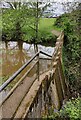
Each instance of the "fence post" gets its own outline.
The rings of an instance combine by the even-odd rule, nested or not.
[[[58,61],[59,65],[59,69],[58,67],[59,71],[59,75],[61,83],[63,94],[64,98],[65,98],[67,90],[67,88],[64,75],[62,66],[62,62],[60,58],[59,59],[59,63]]]
[[[56,109],[60,109],[61,103],[60,95],[58,94],[60,94],[59,85],[58,86],[59,82],[58,84],[58,78],[57,73],[58,75],[57,70],[57,66],[58,62],[55,58],[55,60],[53,64],[53,68],[54,72],[53,79],[51,84],[52,92],[52,99],[54,106]]]

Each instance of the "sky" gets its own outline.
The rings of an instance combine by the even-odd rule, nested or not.
[[[81,2],[81,0],[52,0],[50,1],[61,2],[73,2],[75,1],[78,2],[76,1]]]
[[[56,2],[58,5],[58,7],[60,7],[59,4],[57,3],[62,3],[62,2],[66,4],[68,2],[80,2],[81,4],[81,0],[39,0],[38,1],[42,2],[46,3],[44,2],[48,3],[47,2],[53,3],[51,2]],[[0,0],[2,3],[0,3],[0,6],[3,6],[4,9],[5,5],[3,5],[4,3],[4,1],[7,2],[11,2],[15,1],[20,2],[18,1],[25,2],[30,2],[28,1],[32,2],[36,2],[38,0],[4,0]],[[5,3],[7,8],[8,6],[9,8],[9,5]]]
[[[38,0],[39,2],[41,1],[46,2],[61,2],[59,3],[64,2],[75,2],[73,1],[78,2],[76,1],[80,2],[81,2],[81,0]],[[27,1],[27,2],[31,1],[32,2],[36,2],[37,0],[1,0],[0,1],[12,2],[13,1],[22,1],[26,2]]]

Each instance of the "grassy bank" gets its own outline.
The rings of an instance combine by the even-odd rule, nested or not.
[[[22,24],[17,26],[16,24],[16,27],[14,21],[12,22],[10,18],[9,21],[7,20],[8,21],[4,20],[7,18],[5,17],[4,16],[6,15],[3,15],[3,19],[2,23],[3,27],[3,31],[2,36],[3,34],[3,39],[9,40],[13,40],[22,39],[24,41],[29,41],[27,42],[34,41],[35,41],[36,34],[35,27],[33,23],[31,24],[30,24],[26,22],[26,23],[22,25]],[[38,33],[38,41],[36,42],[41,42],[45,41],[43,42],[47,41],[45,42],[52,40],[52,39],[56,39],[56,38],[52,33],[51,31],[57,27],[54,27],[54,24],[56,20],[56,18],[40,18],[38,28],[39,26]],[[20,38],[16,37],[20,34]],[[33,17],[32,20],[33,22]],[[10,17],[12,17],[11,15]]]
[[[81,31],[80,26],[81,28],[81,20],[80,22],[81,16],[81,10],[77,10],[75,11],[71,12],[73,13],[65,14],[63,15],[56,20],[55,24],[57,28],[61,28],[64,29],[65,36],[64,45],[63,52],[64,50],[63,57],[65,69],[65,72],[68,83],[69,83],[70,91],[71,92],[73,96],[77,96],[78,92],[79,93],[81,97],[81,91],[80,93],[81,89],[81,60],[80,62],[81,56]]]
[[[45,42],[46,40],[46,42],[51,40],[55,38],[56,40],[56,37],[52,34],[52,30],[55,29],[54,26],[54,24],[56,20],[56,18],[40,18],[38,28],[39,26],[38,33],[38,40],[39,38],[38,42]],[[26,34],[24,34],[24,38],[22,38],[26,41],[34,41],[35,35],[36,34],[34,29],[31,29],[35,27],[34,26],[30,27],[30,26],[27,27],[26,25],[23,29],[23,32],[24,30]]]
[[[41,18],[39,22],[39,31],[46,33],[51,34],[51,32],[54,28],[54,24],[56,20],[56,18]]]

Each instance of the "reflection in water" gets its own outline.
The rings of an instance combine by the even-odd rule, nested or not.
[[[38,48],[37,44],[34,44],[34,50],[36,54],[38,52]]]
[[[19,42],[21,41],[17,42],[9,42],[6,44],[5,45],[4,49],[2,53],[2,62],[3,60],[2,65],[2,76],[6,78],[4,79],[6,79],[19,69],[26,61],[30,59],[30,56],[27,56],[26,52],[24,51],[23,50],[23,42]],[[3,44],[5,43],[4,41]]]
[[[17,44],[18,42],[18,47],[21,52],[22,52],[23,46],[23,41],[18,41]]]
[[[54,50],[54,48],[52,47],[48,47],[40,45],[26,44],[28,43],[20,41],[16,42],[12,42],[14,41],[8,42],[4,41],[0,44],[0,48],[2,51],[2,56],[0,52],[0,59],[2,59],[2,74],[0,74],[0,78],[2,78],[2,82],[6,81],[9,77],[13,74],[24,64],[32,57],[33,57],[33,56],[37,51],[41,50],[48,53],[48,54],[52,55],[52,54]],[[43,71],[43,69],[45,69],[49,68],[50,64],[50,61],[48,60],[40,60],[40,66],[39,66],[41,71]],[[28,70],[35,61],[34,61],[21,73],[22,74],[18,77],[21,78],[24,73]],[[36,69],[36,65],[35,67],[31,72],[29,76],[31,76],[29,77],[33,76],[34,73],[35,75]],[[47,57],[45,56],[41,54],[41,57]],[[13,82],[12,85],[10,86],[13,86]],[[0,83],[1,85],[1,81]],[[4,94],[3,96],[5,96]],[[6,92],[5,93],[6,95]]]
[[[54,50],[54,48],[52,47],[48,47],[40,45],[36,46],[38,45],[28,44],[26,43],[21,41],[15,42],[5,42],[7,41],[3,42],[2,43],[0,46],[0,47],[2,50],[2,76],[5,80],[6,79],[12,75],[14,73],[24,64],[32,57],[33,57],[33,56],[37,51],[41,50],[48,53],[48,54],[52,55],[52,54]],[[41,57],[47,57],[45,56],[41,54]],[[46,63],[46,61],[43,61],[43,63]],[[2,49],[1,47],[2,45]]]

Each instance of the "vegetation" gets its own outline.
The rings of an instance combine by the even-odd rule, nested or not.
[[[3,9],[2,14],[2,24],[3,28],[1,29],[3,29],[2,34],[2,38],[8,40],[13,40],[14,39],[15,40],[22,39],[20,40],[25,39],[24,35],[28,33],[26,32],[27,30],[28,25],[32,24],[33,20],[34,19],[29,19],[29,15],[30,17],[29,12],[31,11],[32,13],[32,10],[29,11],[27,7],[28,6],[22,6],[22,8],[20,9],[15,8],[17,9]],[[25,28],[26,26],[26,30]]]
[[[78,99],[73,99],[66,102],[66,103],[60,111],[60,116],[63,118],[69,118],[71,120],[81,120],[81,98],[76,98]]]
[[[45,5],[41,10],[39,7],[40,2],[38,5],[38,1],[37,3],[31,3],[31,2],[27,4],[23,4],[19,6],[18,4],[20,3],[16,2],[16,6],[14,6],[14,2],[11,4],[12,3],[8,3],[11,5],[13,4],[14,8],[12,7],[8,9],[3,9],[2,12],[2,24],[3,28],[2,35],[3,40],[23,40],[29,42],[36,42],[36,43],[44,41],[42,40],[46,41],[51,39],[53,39],[53,35],[52,35],[51,31],[54,27],[53,26],[53,22],[54,20],[55,22],[55,18],[53,21],[52,17],[51,19],[47,19],[41,18],[42,14],[42,13],[46,7],[48,5]],[[29,8],[28,5],[29,5],[33,6]],[[48,31],[45,30],[47,29]],[[48,24],[49,23],[51,24]]]
[[[49,115],[50,114],[49,116],[44,116],[45,119],[56,120],[81,120],[81,98],[79,97],[76,99],[72,99],[66,102],[66,104],[62,107],[60,111],[56,110],[53,109],[55,108],[51,108]]]
[[[55,42],[56,39],[56,35],[55,37],[52,33],[53,28],[54,30],[54,26],[53,25],[56,20],[55,18],[41,18],[39,24],[39,35],[41,39],[41,43],[43,41],[50,42],[54,40]]]
[[[59,29],[59,27],[63,29],[64,29],[65,37],[63,52],[63,57],[65,69],[65,72],[68,83],[68,85],[70,89],[70,93],[74,93],[70,95],[73,96],[71,95],[75,96],[79,93],[81,96],[81,60],[80,62],[81,56],[81,34],[80,36],[81,28],[80,30],[81,26],[81,10],[76,10],[71,13],[65,14],[60,17],[56,20],[55,24]]]
[[[12,19],[8,18],[7,20],[7,12],[5,16],[3,13],[3,22],[2,20],[3,24],[3,31],[2,36],[3,34],[3,40],[17,40],[21,39],[21,40],[29,42],[33,41],[35,36],[35,32],[33,28],[32,30],[32,26],[28,25],[33,22],[31,22],[28,24],[26,20],[25,24],[22,26],[24,27],[21,27],[23,23],[21,21],[21,23],[20,27],[18,23],[17,22],[15,27],[14,23],[15,24],[14,18],[13,20],[11,13],[10,16]],[[51,40],[54,38],[57,38],[53,36],[51,32],[54,28],[54,27],[53,25],[56,19],[54,18],[41,18],[39,22],[39,27],[38,38],[39,38],[38,42],[46,41]],[[17,38],[18,34],[21,35],[21,36]]]

